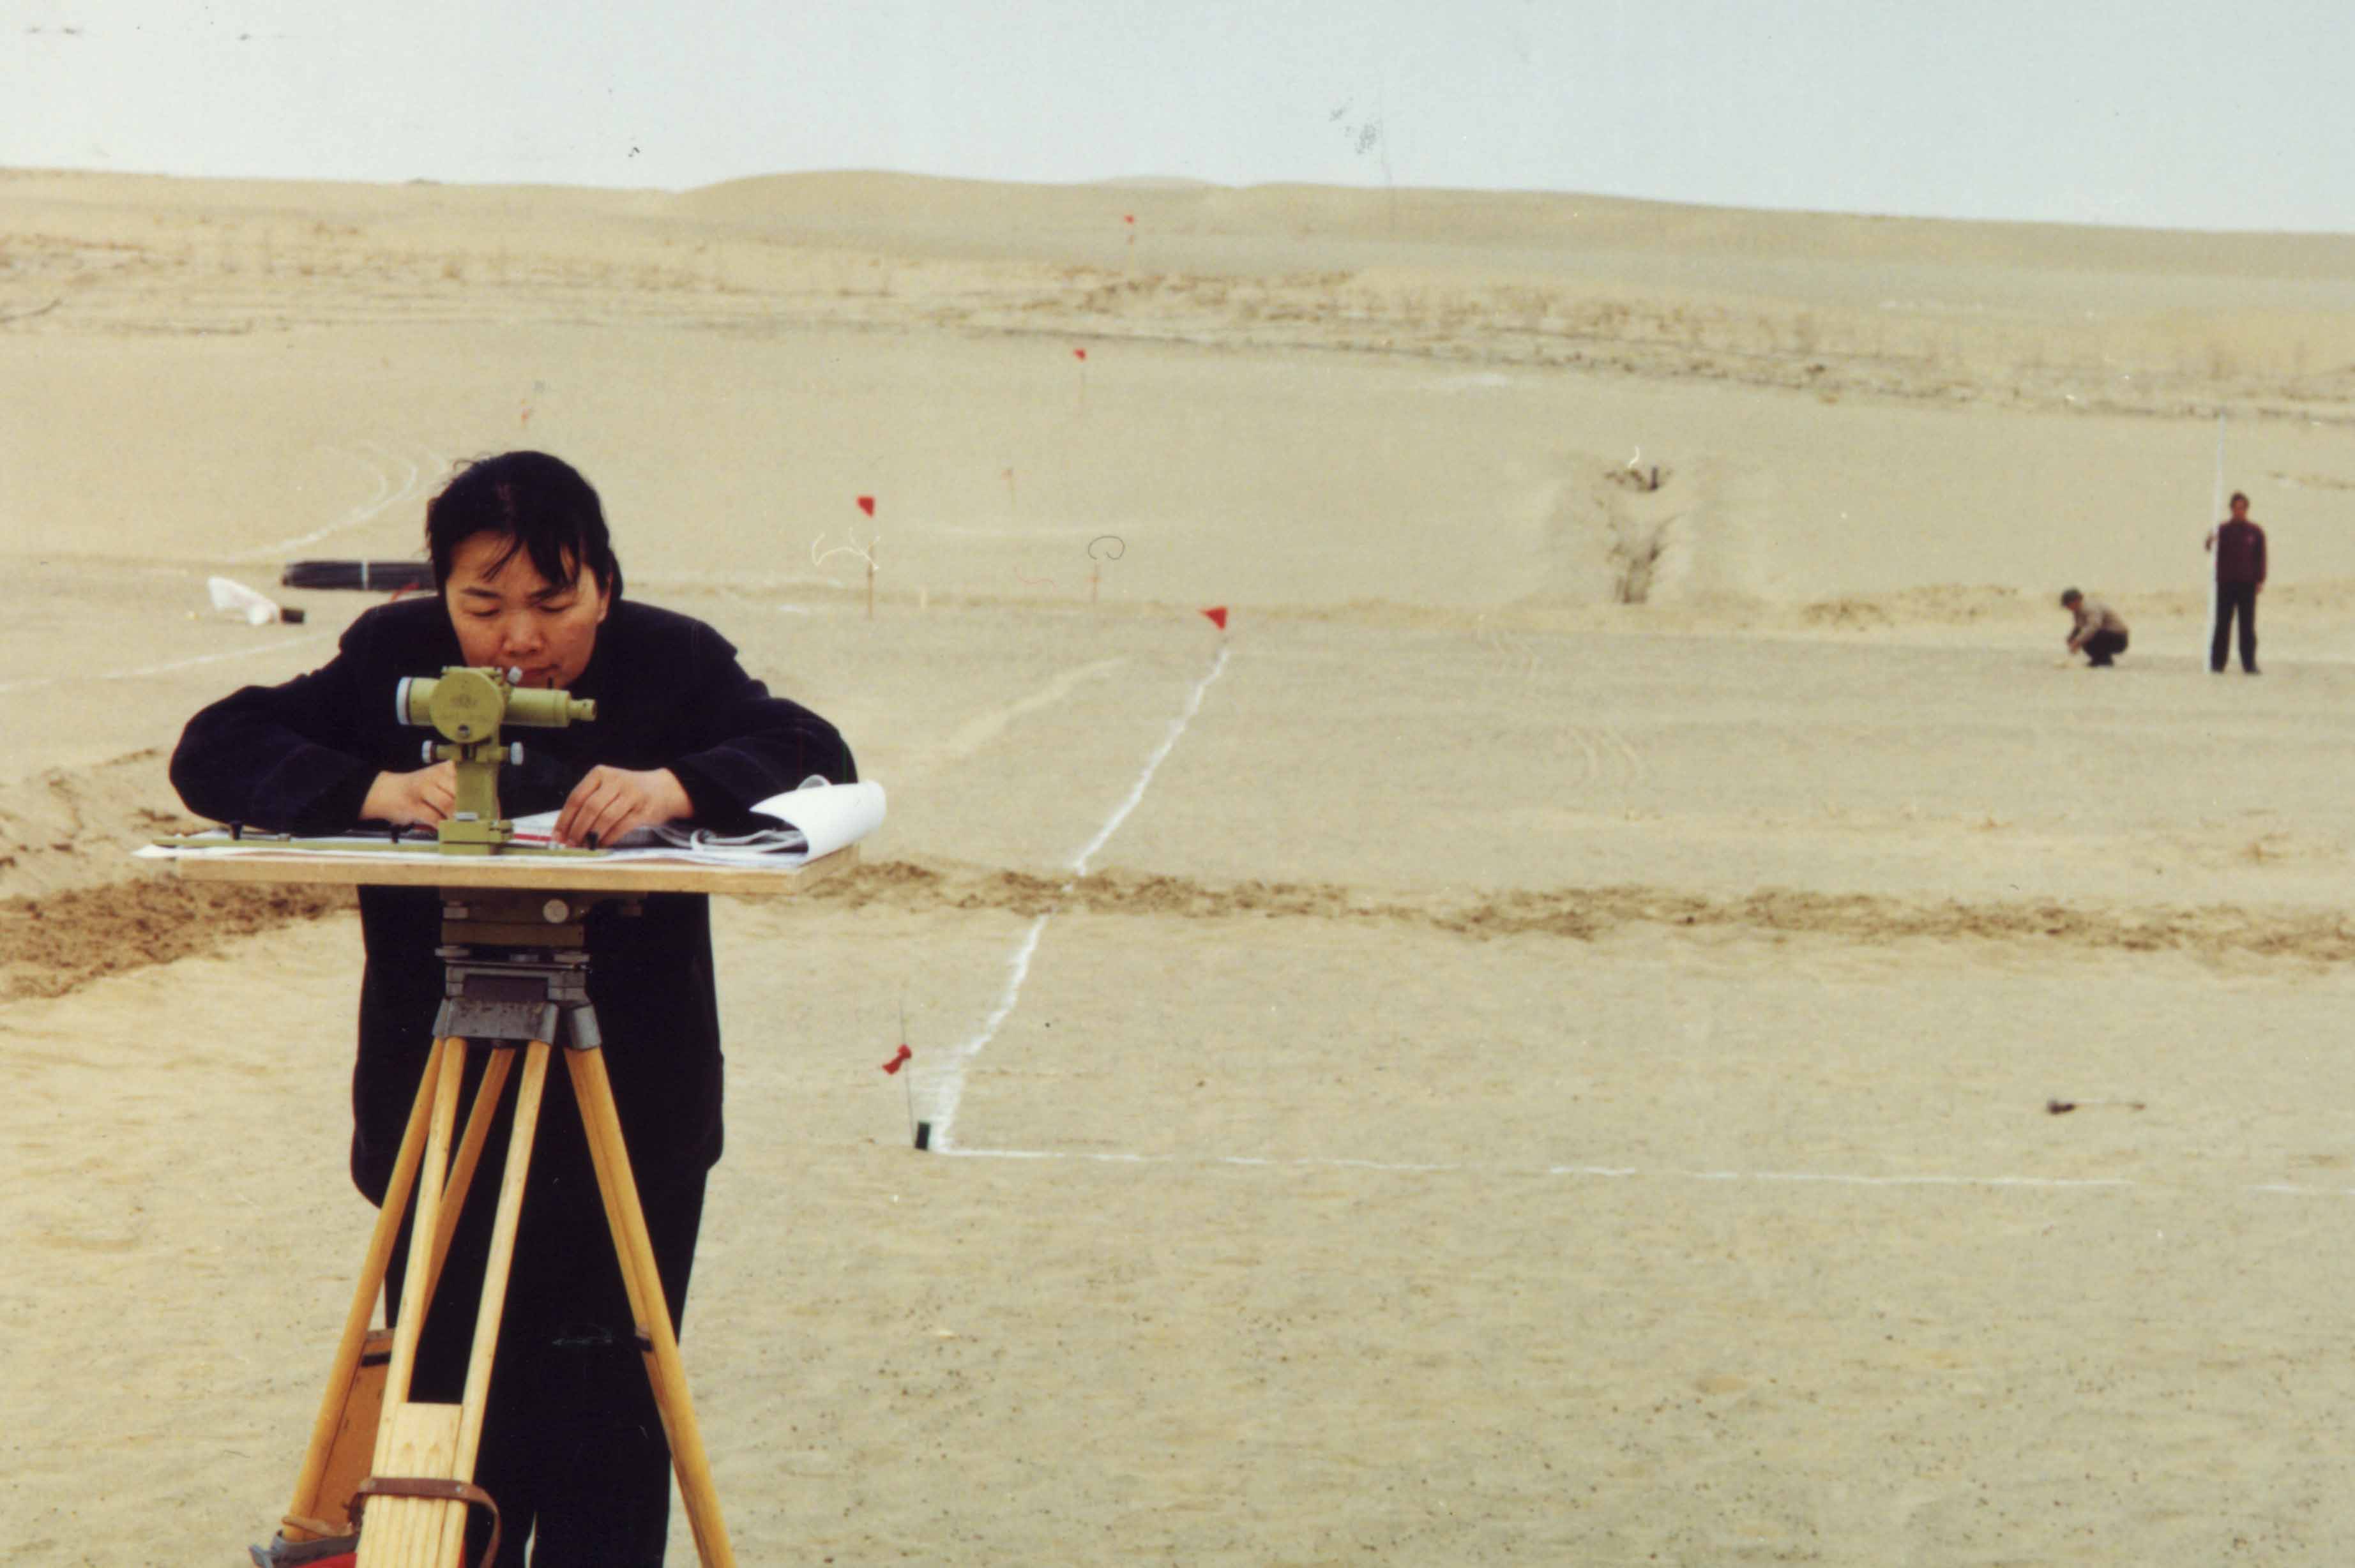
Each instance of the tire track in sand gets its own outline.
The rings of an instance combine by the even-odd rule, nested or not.
[[[1650,783],[1653,771],[1641,753],[1617,729],[1564,724],[1555,736],[1554,751],[1564,762],[1563,786],[1572,789],[1609,785],[1639,788]]]
[[[309,532],[231,556],[231,562],[243,563],[272,560],[366,524],[391,507],[422,494],[428,471],[447,467],[446,461],[432,448],[420,445],[416,450],[424,455],[421,463],[375,442],[364,442],[357,451],[339,447],[326,449],[357,459],[368,470],[376,486],[370,495],[336,519]]]
[[[927,776],[948,765],[969,758],[1000,736],[1015,720],[1064,700],[1082,682],[1113,675],[1127,663],[1125,656],[1115,656],[1065,671],[1032,692],[1010,703],[975,717],[954,732],[939,748],[918,758],[910,771],[913,776],[902,784]]]

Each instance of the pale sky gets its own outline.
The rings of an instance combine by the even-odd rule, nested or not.
[[[2355,231],[2355,8],[2345,0],[836,0],[508,5],[491,0],[0,0],[0,165],[240,176],[686,187],[768,173],[859,167],[1041,183],[1156,174],[1240,185],[1276,182],[1543,189],[1740,206],[2217,229]]]

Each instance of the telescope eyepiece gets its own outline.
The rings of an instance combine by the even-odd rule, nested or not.
[[[576,721],[593,720],[596,712],[594,700],[574,699],[564,690],[525,688],[517,688],[507,691],[506,719],[507,723],[532,728],[564,728]]]
[[[433,728],[452,742],[474,743],[495,741],[502,726],[557,728],[595,720],[595,700],[572,698],[566,691],[528,688],[517,684],[522,672],[452,666],[438,677],[405,677],[396,685],[396,719],[404,725]]]

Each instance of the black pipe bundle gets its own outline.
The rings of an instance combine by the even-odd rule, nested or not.
[[[325,560],[290,562],[282,571],[281,585],[295,588],[391,592],[430,590],[433,587],[431,563],[412,560]]]

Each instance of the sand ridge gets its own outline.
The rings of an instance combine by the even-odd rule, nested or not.
[[[248,333],[302,325],[467,321],[591,325],[640,321],[688,330],[753,334],[818,325],[1356,352],[1873,397],[2159,415],[2236,406],[2247,416],[2336,421],[2355,381],[2355,339],[2345,335],[2347,241],[2330,237],[2233,237],[1731,212],[1585,197],[1217,188],[1146,192],[1103,187],[1009,187],[892,176],[781,176],[669,196],[411,187],[367,190],[17,172],[2,191],[14,216],[8,324],[24,332]]]
[[[1395,923],[1475,940],[1540,934],[1589,942],[1632,925],[1701,930],[1729,928],[1759,934],[1826,937],[1853,943],[2009,941],[2039,945],[2295,960],[2328,966],[2355,957],[2355,933],[2344,914],[2308,911],[2258,912],[2232,906],[2105,909],[2046,901],[2007,902],[1916,900],[1764,888],[1737,899],[1714,899],[1672,889],[1622,886],[1509,891],[1487,894],[1377,892],[1331,884],[1247,881],[1222,886],[1167,876],[1100,871],[1071,880],[1012,871],[891,862],[864,867],[814,897],[861,908],[992,910],[1026,918],[1059,910],[1092,915],[1177,916],[1191,920],[1297,919]]]

